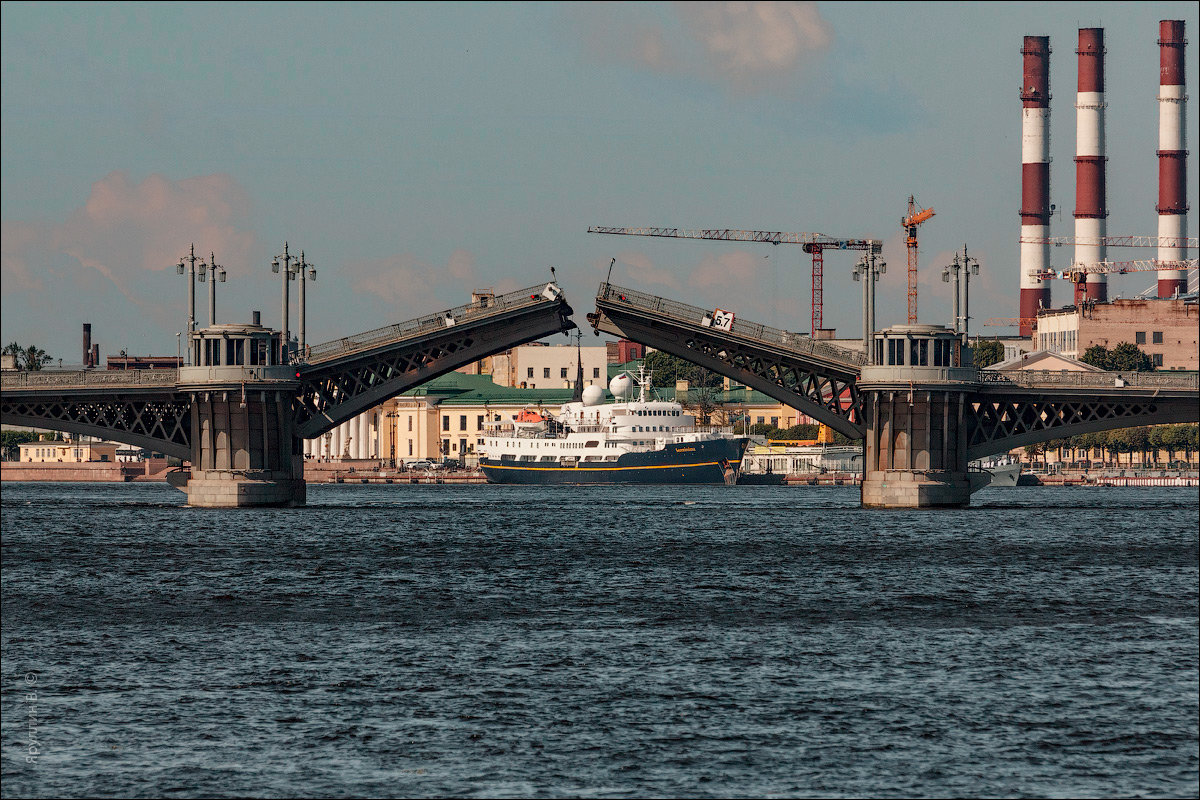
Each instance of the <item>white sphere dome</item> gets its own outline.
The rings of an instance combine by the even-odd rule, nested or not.
[[[593,384],[585,387],[582,393],[582,402],[584,406],[594,406],[600,404],[604,397],[604,390],[599,386]]]
[[[623,372],[611,378],[609,385],[609,391],[616,397],[623,397],[630,393],[634,383],[632,378],[627,374]]]

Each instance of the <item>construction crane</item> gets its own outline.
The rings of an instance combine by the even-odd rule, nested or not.
[[[1031,270],[1028,274],[1041,280],[1054,279],[1071,280],[1075,285],[1075,301],[1078,305],[1083,299],[1084,286],[1088,274],[1123,274],[1166,269],[1195,271],[1200,263],[1200,259],[1165,260],[1150,259],[1127,261],[1106,261],[1083,264],[1075,264],[1066,269]],[[984,326],[1032,326],[1036,324],[1036,318],[990,318],[984,322]]]
[[[915,202],[914,196],[909,195],[907,215],[900,221],[905,232],[908,257],[908,324],[916,324],[918,320],[917,300],[918,292],[918,250],[917,227],[936,214],[932,208],[922,209]]]
[[[1104,261],[1085,264],[1073,264],[1069,268],[1061,270],[1051,268],[1044,271],[1030,270],[1029,274],[1041,280],[1050,279],[1067,279],[1078,283],[1086,279],[1087,274],[1125,274],[1135,272],[1165,270],[1188,270],[1195,269],[1200,261],[1196,259],[1170,260],[1149,259],[1128,261]]]
[[[722,229],[638,228],[593,226],[588,228],[589,233],[637,236],[768,243],[773,245],[786,244],[801,244],[805,252],[812,254],[812,286],[811,329],[812,334],[823,327],[823,250],[828,249],[868,251],[873,254],[881,254],[882,242],[874,239],[837,237],[816,233],[797,233],[765,231]]]
[[[988,318],[983,324],[984,326],[1001,327],[1032,327],[1036,326],[1036,318],[1000,318]]]
[[[1085,237],[1064,236],[1048,237],[1020,236],[1019,243],[1038,244],[1048,244],[1057,246],[1081,244],[1090,245],[1102,245],[1116,247],[1152,247],[1197,248],[1198,237],[1158,236],[1124,235],[1123,236]]]

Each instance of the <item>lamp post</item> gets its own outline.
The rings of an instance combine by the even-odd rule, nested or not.
[[[307,358],[306,339],[306,294],[305,289],[307,280],[315,281],[316,275],[315,265],[311,262],[306,262],[304,250],[299,257],[298,268],[299,282],[298,293],[299,337],[299,351],[301,358]]]
[[[967,246],[965,243],[961,259],[957,251],[951,263],[944,268],[942,278],[944,283],[953,281],[953,325],[955,332],[969,334],[969,280],[972,275],[978,276],[980,267],[978,259],[969,256]],[[961,285],[962,311],[960,316],[960,287]]]
[[[289,310],[289,280],[295,280],[298,258],[289,254],[288,243],[285,242],[284,250],[282,254],[276,256],[271,262],[272,272],[281,273],[282,283],[281,336],[280,363],[285,365],[290,363],[290,347],[288,326]]]
[[[215,284],[218,280],[221,282],[226,282],[226,271],[224,267],[216,263],[214,254],[210,252],[210,263],[211,269],[206,269],[206,265],[202,262],[199,265],[199,282],[206,282],[206,272],[211,273],[208,279],[209,287],[209,326],[215,325]]]
[[[978,259],[968,256],[967,244],[964,244],[963,257],[963,333],[969,337],[969,322],[970,318],[969,307],[969,286],[971,275],[978,276],[980,268]]]
[[[960,296],[960,277],[962,268],[957,251],[951,263],[943,268],[942,278],[943,282],[953,283],[952,323],[955,333],[960,332],[960,324],[961,320],[959,308]]]
[[[868,366],[874,363],[874,357],[871,345],[871,341],[875,327],[875,285],[881,275],[886,273],[887,263],[881,259],[877,259],[874,253],[868,251],[853,268],[853,280],[863,282],[863,344]]]
[[[196,257],[194,243],[193,243],[187,256],[181,257],[176,267],[177,274],[183,275],[186,271],[189,275],[188,287],[189,309],[188,328],[189,340],[195,329],[195,285],[197,274],[197,266],[203,271],[206,267],[202,257]]]

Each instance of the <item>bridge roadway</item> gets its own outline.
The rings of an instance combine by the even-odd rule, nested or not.
[[[918,369],[870,367],[862,349],[852,350],[735,316],[729,331],[713,325],[715,311],[604,283],[596,294],[596,311],[587,317],[595,330],[622,336],[684,358],[767,394],[854,439],[863,439],[883,401],[913,405],[917,395],[953,391],[961,395],[965,458],[976,459],[1043,441],[1120,428],[1174,422],[1195,422],[1200,414],[1200,394],[1197,374],[1137,373],[989,372],[971,368]]]
[[[156,370],[7,372],[0,376],[0,418],[4,423],[96,436],[137,445],[199,464],[206,458],[236,474],[236,430],[221,435],[220,422],[262,432],[262,448],[285,449],[290,438],[293,457],[301,439],[316,437],[373,406],[436,377],[497,352],[577,327],[570,319],[572,311],[558,285],[550,282],[498,296],[486,295],[469,304],[311,347],[289,367],[215,365]],[[282,463],[254,450],[245,463]],[[197,418],[197,407],[216,409],[216,417]],[[254,411],[253,418],[234,422],[236,406],[246,418],[248,404]],[[286,421],[269,420],[279,402]],[[199,452],[203,437],[217,454]]]

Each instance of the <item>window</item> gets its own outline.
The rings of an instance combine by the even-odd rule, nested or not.
[[[459,431],[467,431],[467,415],[460,415],[459,426]]]
[[[775,416],[771,416],[771,425],[778,427],[779,417]]]
[[[413,418],[410,414],[408,417],[408,431],[412,432],[413,428]]]
[[[1146,344],[1146,333],[1143,331],[1135,332],[1135,344]]]
[[[568,368],[562,367],[560,370],[560,377],[564,379],[568,377]]]
[[[527,378],[533,378],[534,376],[534,368],[530,367],[528,368],[527,369]]]
[[[410,438],[408,441],[408,455],[411,456],[413,455],[413,442]]]
[[[903,365],[903,349],[901,340],[891,339],[887,339],[887,346],[888,353],[887,358],[887,365]]]
[[[442,431],[450,431],[450,419],[449,415],[443,415],[442,422]]]
[[[484,427],[484,415],[478,415],[477,418],[476,429],[481,431]]]
[[[1163,354],[1159,353],[1156,353],[1151,355],[1153,367],[1163,367]]]
[[[593,368],[593,375],[592,377],[597,380],[600,376],[600,369],[598,368]]]
[[[758,415],[757,420],[756,419],[757,424],[763,424],[765,421],[764,417]]]
[[[934,366],[948,367],[951,366],[950,359],[951,342],[948,340],[936,340],[934,350]]]
[[[928,340],[924,339],[913,339],[910,344],[910,366],[927,366],[928,362]]]
[[[1157,331],[1152,333],[1152,344],[1163,344],[1163,332]]]

